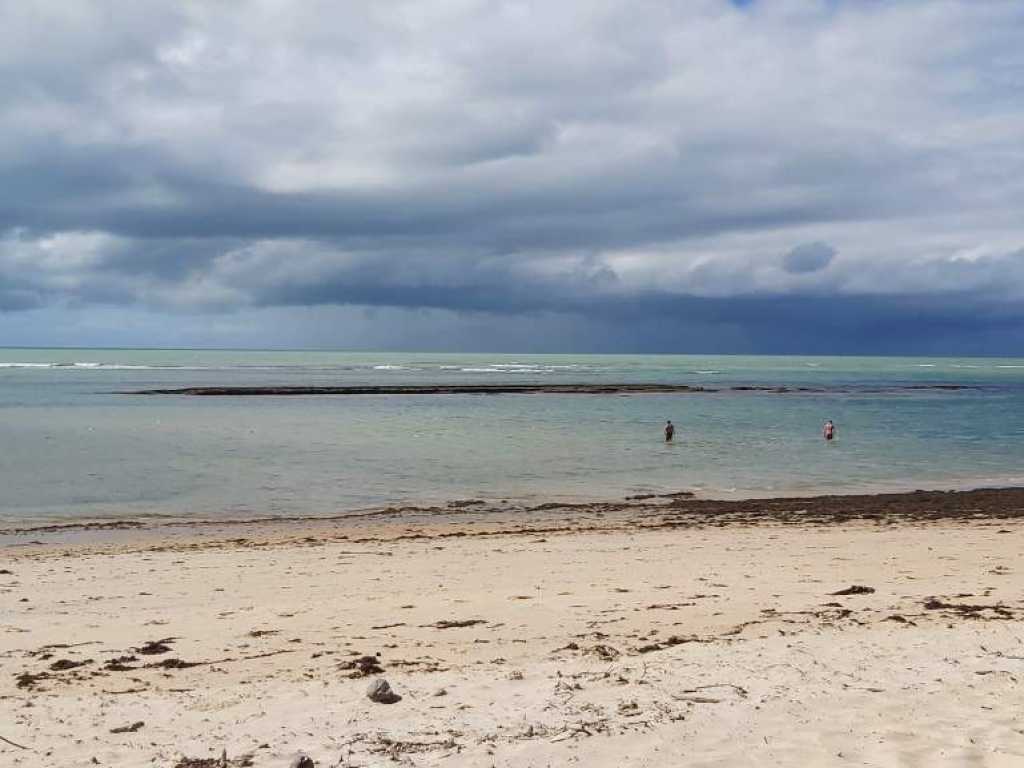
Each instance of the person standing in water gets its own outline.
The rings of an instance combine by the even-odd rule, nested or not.
[[[665,440],[667,442],[672,442],[674,435],[674,426],[671,420],[667,420],[664,430]]]
[[[823,436],[826,441],[830,441],[834,439],[835,433],[835,426],[832,420],[827,420],[823,427]]]

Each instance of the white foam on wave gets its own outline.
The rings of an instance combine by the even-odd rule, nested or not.
[[[373,370],[411,370],[406,366],[385,364],[373,366]]]
[[[936,364],[917,364],[917,367],[931,368],[936,367]]]
[[[123,364],[101,364],[95,367],[105,370],[210,370],[209,368],[196,366],[192,367],[187,366],[167,365],[145,365]]]
[[[0,362],[0,368],[58,369],[81,370],[209,370],[204,367],[192,367],[172,365],[145,365],[90,362]]]
[[[693,373],[704,375],[709,375],[720,374],[722,371],[714,370],[697,370]]]
[[[1024,368],[1024,365],[1019,365],[1001,364],[996,366],[997,368],[1010,369],[1017,369]]]
[[[458,369],[462,372],[471,373],[489,373],[512,374],[528,374],[535,373],[539,374],[552,373],[550,369],[530,367],[517,367],[513,368],[503,367],[489,367],[485,368],[471,367]]]

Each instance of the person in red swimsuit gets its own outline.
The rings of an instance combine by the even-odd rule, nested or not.
[[[827,420],[824,425],[823,430],[823,436],[826,441],[830,441],[834,439],[835,433],[835,426],[832,420]]]

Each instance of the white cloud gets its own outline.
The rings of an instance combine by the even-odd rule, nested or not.
[[[761,0],[741,9],[721,0],[686,3],[433,1],[365,4],[254,2],[71,3],[42,0],[0,8],[0,233],[0,307],[113,302],[173,310],[342,303],[416,305],[460,311],[528,312],[565,302],[579,308],[655,293],[685,297],[972,294],[970,300],[1017,301],[1024,296],[1020,202],[1024,197],[1023,7],[1010,0],[879,3]],[[808,243],[823,243],[843,256],[802,260]]]

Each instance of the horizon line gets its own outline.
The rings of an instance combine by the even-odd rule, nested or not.
[[[818,353],[738,352],[627,352],[587,352],[565,351],[551,352],[519,351],[468,350],[452,351],[403,349],[366,349],[315,347],[283,347],[151,346],[97,346],[51,345],[38,346],[22,345],[0,345],[0,350],[109,351],[221,352],[306,352],[352,354],[493,355],[512,356],[519,355],[542,356],[568,355],[619,357],[635,356],[765,357],[854,358],[912,358],[953,359],[1024,359],[1024,355],[1004,354],[970,355],[960,354],[838,353],[824,354]]]

